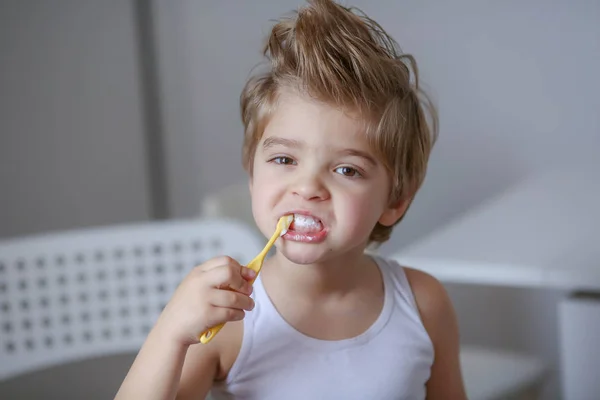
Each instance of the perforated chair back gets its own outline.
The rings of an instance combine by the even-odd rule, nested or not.
[[[140,347],[156,319],[180,281],[193,267],[214,256],[228,254],[244,264],[251,260],[262,248],[264,241],[257,233],[239,222],[218,219],[156,222],[55,233],[0,241],[0,380],[44,367],[95,356],[135,351]]]

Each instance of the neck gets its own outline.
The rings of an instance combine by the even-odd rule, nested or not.
[[[266,264],[267,279],[277,281],[277,285],[285,287],[287,292],[291,294],[301,294],[310,298],[324,297],[334,295],[343,295],[355,288],[358,282],[370,273],[371,259],[364,254],[364,250],[360,248],[338,257],[315,264],[303,265],[298,265],[287,260],[281,253],[277,252]]]

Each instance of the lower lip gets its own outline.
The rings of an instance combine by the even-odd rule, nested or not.
[[[282,237],[283,239],[291,241],[307,243],[319,243],[323,241],[327,235],[327,230],[322,230],[318,232],[297,232],[288,230]]]

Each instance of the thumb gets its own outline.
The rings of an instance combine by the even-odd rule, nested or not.
[[[241,273],[242,277],[246,280],[250,280],[255,278],[256,276],[257,275],[255,271],[251,269],[244,266],[241,269]]]

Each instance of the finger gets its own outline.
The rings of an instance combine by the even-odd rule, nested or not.
[[[246,280],[251,280],[255,278],[257,274],[256,273],[255,271],[251,269],[246,267],[242,267],[241,269],[241,273],[242,277]]]
[[[239,263],[234,259],[228,256],[220,256],[208,260],[201,265],[197,266],[201,271],[206,272],[210,271],[210,270],[224,266],[230,265],[239,268],[241,267]]]
[[[252,290],[249,282],[242,277],[242,266],[236,266],[228,265],[216,268],[206,272],[206,281],[210,286],[221,289],[229,289],[243,293],[250,294]]]
[[[214,317],[222,321],[238,321],[244,319],[245,315],[245,311],[240,309],[230,308],[218,307],[214,307]]]
[[[254,300],[250,297],[244,294],[238,292],[227,290],[215,290],[211,295],[210,302],[213,306],[225,308],[230,308],[249,311],[253,309],[255,305]]]
[[[253,281],[257,275],[256,272],[246,267],[242,266],[240,270],[240,275],[242,279],[241,279],[239,288],[234,288],[232,289],[240,292],[248,295],[252,294],[253,290]]]

